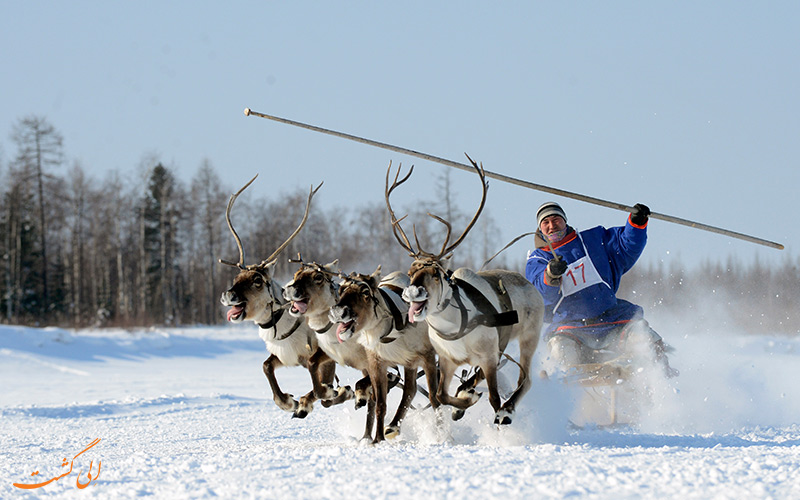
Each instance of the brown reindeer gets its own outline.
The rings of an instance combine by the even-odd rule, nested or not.
[[[408,307],[401,298],[402,291],[409,283],[408,277],[400,272],[391,273],[382,281],[379,268],[371,275],[353,273],[341,282],[339,301],[330,309],[330,319],[337,324],[337,335],[345,340],[354,337],[365,346],[369,359],[368,370],[376,400],[376,430],[373,444],[399,433],[400,424],[417,391],[417,372],[419,367],[423,367],[427,378],[431,406],[435,409],[439,406],[435,393],[438,372],[435,353],[424,325],[419,323],[409,323],[407,319]],[[388,369],[390,365],[402,366],[404,370],[404,379],[403,393],[399,407],[390,425],[384,430],[384,422],[387,411]]]
[[[243,245],[231,222],[230,213],[236,198],[255,180],[256,176],[230,198],[226,211],[226,218],[228,226],[236,241],[239,252],[239,262],[233,263],[220,259],[221,263],[237,267],[239,271],[230,288],[221,294],[221,303],[229,308],[227,319],[235,324],[250,320],[259,326],[259,336],[263,339],[270,354],[263,364],[263,370],[272,391],[275,403],[283,410],[293,412],[293,417],[303,418],[312,410],[314,401],[318,399],[326,400],[326,405],[341,402],[348,397],[344,391],[335,392],[332,388],[335,366],[331,363],[326,363],[327,357],[318,347],[316,335],[303,321],[285,313],[288,305],[282,298],[282,288],[273,280],[272,271],[278,256],[298,234],[307,221],[312,197],[322,185],[310,191],[302,221],[293,234],[266,259],[255,265],[245,265]],[[310,370],[313,390],[298,400],[282,391],[275,376],[275,370],[283,366],[302,366]]]
[[[506,270],[493,270],[477,272],[462,267],[452,272],[448,269],[452,253],[464,239],[477,220],[485,204],[488,187],[483,169],[467,156],[478,174],[482,185],[482,196],[479,208],[461,235],[450,245],[451,226],[449,222],[433,214],[428,214],[444,225],[447,231],[443,245],[437,254],[423,251],[415,232],[416,250],[411,244],[394,213],[389,200],[392,191],[407,180],[413,171],[413,167],[399,182],[400,166],[390,187],[391,162],[386,177],[385,199],[397,241],[415,259],[408,272],[411,283],[403,292],[403,299],[410,303],[409,321],[413,323],[424,321],[428,324],[430,340],[439,357],[440,379],[437,394],[440,403],[454,406],[453,419],[460,418],[465,410],[479,399],[473,387],[461,387],[455,397],[449,394],[449,385],[458,366],[464,364],[478,367],[486,379],[490,403],[495,410],[495,424],[511,424],[516,405],[531,386],[530,371],[532,359],[538,343],[543,320],[543,300],[538,291],[519,273]],[[501,400],[497,385],[497,372],[499,360],[511,339],[518,340],[520,354],[518,387],[504,404]]]
[[[372,430],[375,414],[375,398],[368,372],[369,360],[365,347],[354,339],[350,342],[343,341],[340,334],[329,319],[330,308],[335,305],[338,299],[338,285],[333,279],[339,275],[336,261],[326,265],[305,262],[299,257],[297,261],[300,265],[293,278],[284,288],[284,298],[292,304],[289,310],[291,315],[303,318],[312,330],[316,331],[319,349],[326,353],[331,362],[361,371],[364,377],[355,384],[355,408],[367,405],[367,413],[365,429],[362,439],[371,439]],[[397,384],[396,378],[391,384]]]

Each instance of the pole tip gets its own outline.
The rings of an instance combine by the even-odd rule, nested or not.
[[[245,116],[249,116],[251,113],[251,112],[250,108],[245,108],[244,111]]]

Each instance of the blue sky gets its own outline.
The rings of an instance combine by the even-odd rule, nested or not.
[[[64,135],[66,155],[100,180],[110,171],[136,170],[146,155],[155,153],[186,182],[207,158],[233,190],[260,172],[252,192],[276,196],[325,181],[318,197],[323,208],[382,200],[384,174],[389,161],[417,165],[397,204],[436,195],[431,185],[445,167],[362,145],[243,115],[244,107],[461,161],[465,151],[491,171],[624,204],[645,203],[656,211],[784,243],[787,250],[779,251],[655,220],[643,261],[691,264],[735,256],[743,262],[797,263],[800,235],[796,193],[800,184],[800,31],[800,2],[393,2],[232,2],[0,2],[0,165],[3,169],[15,152],[9,136],[14,121],[29,114],[43,115]],[[503,243],[533,228],[535,207],[552,198],[562,203],[575,227],[622,224],[623,213],[491,181],[487,209],[501,226]],[[455,170],[451,175],[463,212],[473,211],[479,191],[475,176]],[[522,263],[531,240],[508,249]]]

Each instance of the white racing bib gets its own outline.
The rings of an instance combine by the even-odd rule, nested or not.
[[[604,282],[597,271],[588,255],[568,265],[566,273],[562,276],[561,287],[561,292],[564,297],[571,295],[593,285]]]
[[[553,311],[557,310],[564,298],[596,284],[602,283],[611,288],[600,276],[588,254],[586,247],[579,233],[577,233],[584,250],[585,256],[568,265],[566,272],[562,275],[560,290],[561,296]]]

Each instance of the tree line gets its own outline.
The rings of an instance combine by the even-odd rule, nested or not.
[[[43,117],[32,115],[16,120],[10,138],[15,149],[9,161],[0,162],[0,257],[0,322],[35,326],[134,326],[224,323],[225,317],[218,299],[237,271],[218,262],[219,258],[237,261],[238,251],[224,217],[229,195],[241,186],[226,186],[208,159],[202,161],[188,183],[176,177],[173,169],[154,155],[144,156],[134,174],[108,173],[102,180],[91,177],[79,162],[65,160],[63,136]],[[774,333],[799,333],[800,261],[788,261],[778,268],[729,260],[725,264],[709,262],[690,272],[677,263],[636,267],[624,277],[621,295],[652,310],[681,312],[708,304],[740,330]],[[372,272],[379,263],[384,271],[408,268],[409,258],[394,236],[384,203],[367,203],[360,207],[323,210],[313,203],[307,226],[289,245],[276,265],[276,276],[288,280],[298,265],[289,258],[326,263],[338,259],[342,271]],[[254,264],[272,253],[294,230],[303,216],[308,191],[299,190],[273,199],[242,193],[232,212],[232,222],[245,245],[245,264]],[[450,190],[448,170],[438,179],[443,195],[439,203],[407,209],[420,241],[441,245],[442,226],[426,213],[439,213],[456,228],[463,227],[472,215],[460,212]],[[490,213],[484,212],[458,253],[456,265],[478,268],[499,249],[500,233]],[[525,263],[506,252],[491,262],[491,266],[522,271]]]
[[[236,261],[239,254],[224,217],[229,195],[241,186],[225,186],[209,160],[204,160],[187,184],[175,177],[174,170],[152,155],[144,157],[133,175],[110,171],[104,179],[93,179],[78,162],[66,163],[62,135],[43,117],[30,115],[15,122],[10,139],[17,150],[11,159],[0,166],[2,187],[0,206],[0,300],[0,321],[11,324],[72,326],[214,324],[225,320],[218,298],[237,271],[218,262],[219,258]],[[287,261],[300,255],[307,261],[328,262],[338,259],[342,270],[372,271],[380,263],[384,270],[400,269],[409,259],[393,238],[388,214],[382,203],[351,209],[337,209],[327,214],[313,203],[307,226],[283,253],[275,269],[276,276],[288,279],[297,265]],[[308,192],[300,190],[275,199],[252,197],[246,191],[237,201],[231,217],[246,249],[246,264],[254,264],[272,253],[294,230],[302,218]],[[482,256],[488,253],[498,234],[488,215],[476,232],[483,232]],[[448,197],[441,203],[447,218],[457,225],[464,218]],[[418,224],[416,230],[422,241],[441,228],[430,222]],[[424,211],[438,207],[414,208],[425,219]],[[479,259],[463,254],[471,262]]]

